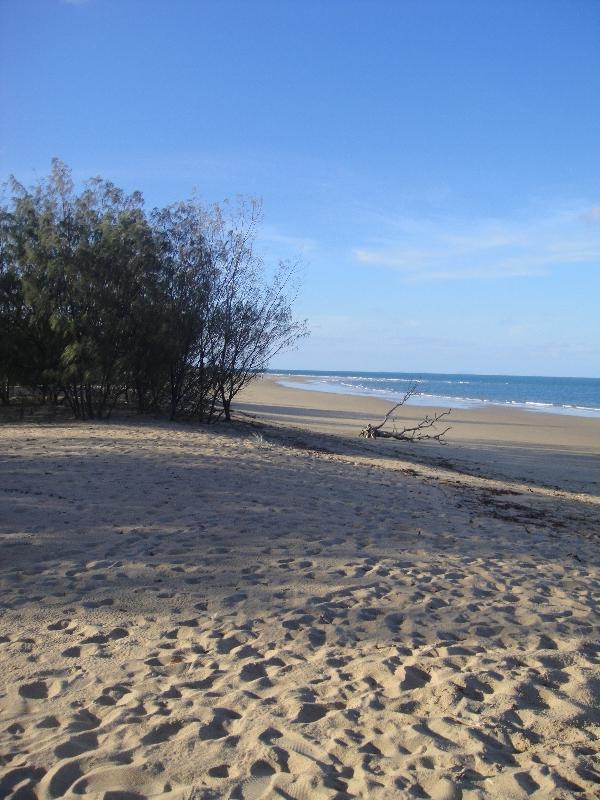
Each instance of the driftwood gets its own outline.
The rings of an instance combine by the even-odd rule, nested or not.
[[[405,404],[408,399],[417,393],[417,387],[414,383],[406,392],[401,400],[388,411],[383,420],[378,426],[370,424],[359,433],[361,437],[370,439],[381,438],[392,438],[405,441],[432,440],[445,444],[444,435],[451,429],[450,425],[440,432],[434,433],[435,427],[439,420],[447,416],[451,413],[450,409],[442,412],[436,412],[432,416],[426,415],[416,426],[397,429],[396,424],[396,418],[392,416],[397,409]],[[390,421],[392,422],[392,430],[383,430],[384,426]]]

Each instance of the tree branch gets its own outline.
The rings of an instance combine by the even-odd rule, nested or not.
[[[450,409],[440,412],[435,412],[432,416],[427,415],[414,426],[397,429],[393,415],[396,410],[401,407],[413,396],[417,393],[417,383],[410,386],[400,401],[389,410],[379,425],[370,424],[359,433],[361,437],[370,439],[381,438],[393,438],[398,440],[407,441],[434,440],[446,445],[443,436],[451,429],[451,425],[439,432],[435,432],[435,427],[438,421],[452,413]],[[384,426],[391,420],[393,425],[393,430],[384,430]]]

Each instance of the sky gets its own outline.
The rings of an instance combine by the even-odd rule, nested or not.
[[[269,266],[284,258],[300,263],[301,289],[293,309],[308,321],[312,336],[272,363],[273,368],[549,375],[600,377],[600,0],[361,0],[0,0],[0,179],[13,174],[27,185],[48,173],[54,155],[70,165],[78,182],[98,173],[128,190],[141,189],[150,208],[198,194],[208,202],[245,195],[263,198],[264,220],[257,245]]]

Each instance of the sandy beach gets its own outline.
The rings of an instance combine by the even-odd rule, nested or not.
[[[243,392],[234,424],[206,427],[129,418],[106,423],[5,424],[0,426],[0,576],[2,611],[0,638],[0,796],[19,800],[86,797],[106,800],[250,798],[430,798],[440,800],[487,798],[596,798],[600,779],[600,420],[510,410],[452,411],[447,445],[362,440],[357,432],[389,410],[389,402],[283,388],[269,376]],[[419,408],[402,408],[402,419],[417,419]]]

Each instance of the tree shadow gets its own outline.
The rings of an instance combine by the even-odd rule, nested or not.
[[[383,455],[364,442],[342,442],[336,437],[299,437],[298,431],[261,426],[262,438],[248,425],[203,428],[150,421],[143,425],[119,424],[39,426],[26,448],[18,445],[19,429],[15,428],[15,446],[0,462],[3,511],[0,527],[1,571],[5,608],[17,609],[31,602],[93,610],[109,600],[125,609],[188,608],[205,601],[222,605],[225,614],[262,613],[274,602],[274,593],[301,589],[299,603],[318,609],[315,619],[335,617],[334,595],[354,582],[356,592],[366,592],[365,606],[378,608],[380,586],[389,598],[396,580],[419,561],[446,575],[459,568],[464,578],[473,559],[481,559],[508,581],[516,563],[564,566],[566,545],[569,565],[583,573],[588,563],[595,563],[600,525],[596,508],[569,497],[516,495],[448,482],[443,483],[386,467]],[[389,615],[355,620],[358,626],[390,639]],[[445,605],[426,609],[436,631],[444,628]],[[369,456],[369,461],[352,462],[357,455]]]

